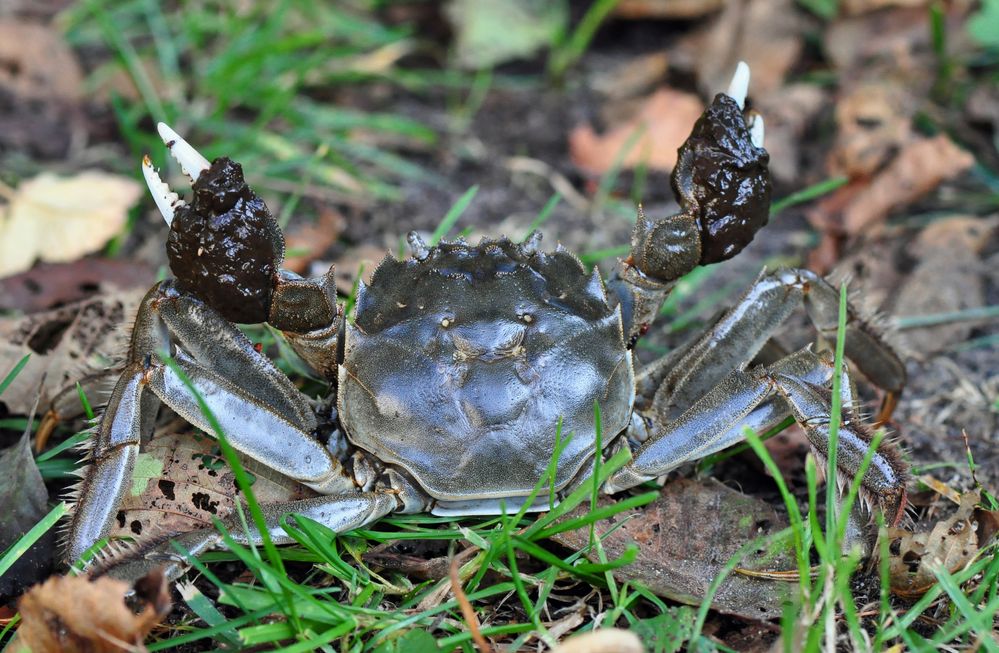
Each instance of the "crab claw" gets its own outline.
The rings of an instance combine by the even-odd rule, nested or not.
[[[177,193],[172,191],[166,183],[162,181],[152,164],[150,159],[148,155],[143,157],[142,172],[147,185],[157,207],[169,227],[173,223],[175,209],[187,205],[184,201],[180,199]]]
[[[173,157],[181,166],[184,173],[191,179],[192,183],[197,181],[202,172],[210,167],[209,161],[184,139],[165,123],[161,122],[157,124],[158,133]]]
[[[731,81],[726,94],[734,99],[740,109],[744,109],[750,80],[750,71],[749,67],[744,61],[740,61],[737,65],[736,70]]]

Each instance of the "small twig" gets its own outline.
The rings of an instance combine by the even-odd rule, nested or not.
[[[492,648],[480,632],[478,618],[462,587],[458,571],[458,558],[452,558],[449,569],[449,576],[452,590],[460,608],[479,653],[492,653]]]

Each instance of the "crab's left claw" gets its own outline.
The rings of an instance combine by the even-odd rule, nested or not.
[[[158,130],[164,142],[185,173],[192,180],[193,198],[188,205],[160,179],[146,156],[143,161],[143,173],[157,206],[170,228],[167,245],[170,267],[181,289],[198,296],[230,321],[244,323],[267,322],[284,252],[284,242],[279,227],[261,198],[245,183],[240,165],[223,156],[211,163],[167,125],[159,123]]]
[[[689,138],[679,150],[679,159],[672,178],[673,187],[687,212],[693,214],[700,232],[701,247],[700,264],[708,264],[731,258],[745,247],[768,221],[771,195],[771,184],[768,170],[769,154],[763,149],[764,127],[762,117],[753,112],[743,115],[750,74],[748,66],[740,61],[727,92],[719,93],[695,125]]]

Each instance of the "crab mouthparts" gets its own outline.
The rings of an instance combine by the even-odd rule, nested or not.
[[[209,161],[165,123],[159,122],[157,128],[160,136],[172,156],[180,165],[184,174],[188,176],[192,183],[196,182],[202,172],[210,167]],[[148,155],[143,157],[142,168],[142,173],[156,205],[168,226],[172,224],[176,208],[187,204],[160,178]]]

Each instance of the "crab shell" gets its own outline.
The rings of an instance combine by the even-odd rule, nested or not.
[[[339,374],[338,410],[350,441],[385,462],[403,467],[442,506],[492,513],[500,504],[495,500],[529,495],[544,476],[555,449],[559,420],[563,439],[569,438],[554,472],[554,491],[566,487],[597,451],[596,403],[599,407],[604,444],[623,430],[630,420],[634,398],[634,372],[630,353],[625,346],[620,309],[609,307],[599,271],[588,274],[578,259],[563,249],[548,253],[503,239],[470,245],[463,242],[445,243],[421,252],[423,257],[400,261],[387,257],[358,294],[356,320],[346,327],[344,358]]]

